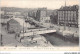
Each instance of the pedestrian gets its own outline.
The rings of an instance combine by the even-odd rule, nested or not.
[[[77,34],[77,31],[76,32]]]
[[[3,46],[2,37],[3,35],[1,33],[1,46]]]
[[[6,31],[6,26],[5,29]]]
[[[34,37],[32,35],[31,39],[32,41]]]
[[[14,46],[17,47],[17,45]]]
[[[44,42],[48,44],[48,40],[47,40]]]
[[[20,43],[22,39],[23,38],[20,38]]]
[[[24,37],[21,37],[20,39],[20,43],[23,38],[24,40]]]

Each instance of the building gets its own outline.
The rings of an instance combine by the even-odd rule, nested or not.
[[[58,24],[60,25],[73,26],[78,27],[78,21],[79,19],[78,14],[79,6],[77,5],[73,5],[75,6],[69,6],[61,7],[58,11]]]
[[[33,18],[36,19],[36,12],[38,11],[35,10],[30,11],[28,12],[28,16]]]
[[[4,18],[4,14],[5,12],[1,10],[0,12],[1,18]]]
[[[1,22],[3,24],[7,24],[7,22],[11,19],[9,18],[5,18],[3,19],[2,17]]]
[[[4,15],[4,11],[0,11],[0,14]]]
[[[28,17],[28,12],[23,12],[22,15],[26,20],[29,16]]]
[[[23,18],[24,20],[24,16],[22,15],[14,15],[13,18]]]
[[[22,16],[20,12],[16,12],[6,11],[8,12],[2,11],[1,14],[2,12],[1,17],[1,23],[6,23],[12,18],[24,18],[24,17],[23,14]]]
[[[12,32],[19,33],[19,32],[24,30],[24,31],[31,27],[32,26],[28,23],[26,23],[24,19],[18,18],[14,18],[10,20],[7,22],[7,28],[8,32]],[[24,28],[24,29],[23,30],[23,28]]]
[[[42,17],[41,19],[40,17],[40,22],[45,23],[50,23],[51,22],[50,17]]]
[[[39,19],[47,16],[46,12],[47,14],[47,8],[39,8],[37,11],[36,15],[37,21],[42,21]]]
[[[51,17],[47,16],[47,8],[39,8],[37,11],[36,16],[36,20],[43,23],[50,23],[50,18]]]
[[[6,11],[4,15],[6,19],[7,18],[15,18],[13,17],[18,18],[21,17],[19,18],[23,17],[21,14],[21,12],[16,12]]]
[[[53,14],[54,10],[49,10],[51,9],[47,10],[47,17],[49,17]]]
[[[28,29],[36,27],[32,25],[28,22],[25,22],[25,19],[19,18],[14,18],[10,19],[7,23],[7,30],[10,32],[14,32],[12,31],[17,32],[23,31],[23,27],[25,32],[27,29]]]
[[[9,33],[11,33],[20,32],[21,28],[20,24],[16,21],[13,19],[12,19],[8,21],[7,24],[7,29]]]
[[[57,24],[58,19],[57,8],[55,11],[54,9],[51,15],[50,14],[51,23],[53,24]]]

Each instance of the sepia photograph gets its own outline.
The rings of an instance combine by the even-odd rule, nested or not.
[[[34,47],[40,47],[45,48],[43,47],[48,47],[47,49],[47,51],[49,47],[54,48],[56,49],[58,47],[62,48],[65,47],[64,50],[68,48],[67,47],[72,47],[71,50],[78,50],[79,48],[79,0],[1,0],[0,3],[0,10],[1,8],[0,13],[1,17],[0,18],[0,45],[1,49],[3,47],[16,47],[14,48],[22,47],[26,48],[27,47],[33,48]],[[77,49],[75,48],[73,47],[77,47]],[[58,49],[57,50],[58,52]]]

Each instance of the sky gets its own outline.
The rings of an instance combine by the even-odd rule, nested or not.
[[[0,3],[1,7],[14,7],[27,8],[38,8],[47,7],[49,9],[56,9],[60,8],[60,7],[65,5],[65,0],[1,0]],[[67,6],[71,6],[74,5],[79,4],[79,0],[66,0],[66,4]]]

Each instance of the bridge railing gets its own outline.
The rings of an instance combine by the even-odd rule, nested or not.
[[[38,29],[34,29],[26,30],[24,32],[22,31],[19,33],[26,33],[30,32],[39,31],[49,30],[53,30],[53,28],[42,28]]]
[[[35,31],[24,33],[20,34],[21,37],[25,36],[29,36],[41,34],[49,33],[56,32],[56,30],[42,30],[40,31]]]

